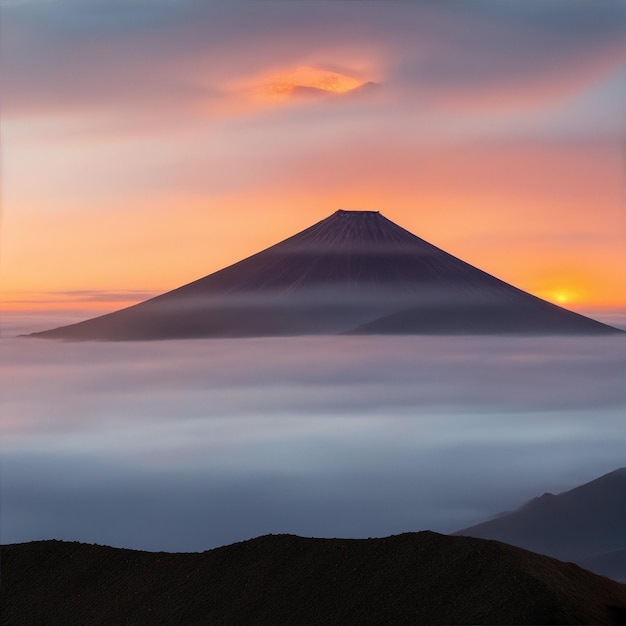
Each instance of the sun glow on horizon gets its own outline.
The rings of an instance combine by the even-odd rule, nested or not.
[[[572,300],[572,295],[568,292],[563,290],[559,290],[553,293],[553,300],[560,304],[566,304]]]

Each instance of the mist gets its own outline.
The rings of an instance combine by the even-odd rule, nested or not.
[[[521,504],[546,491],[564,491],[623,465],[623,426],[626,361],[624,338],[406,337],[319,337],[104,343],[75,343],[23,338],[0,339],[1,542],[6,543],[55,538],[150,550],[198,551],[268,533],[292,533],[311,536],[369,537],[426,529],[449,533]]]

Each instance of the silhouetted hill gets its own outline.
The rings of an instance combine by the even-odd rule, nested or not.
[[[307,229],[259,253],[196,281],[131,307],[72,325],[32,334],[37,337],[79,340],[137,340],[200,337],[287,336],[350,332],[369,333],[453,334],[457,333],[576,334],[618,333],[622,331],[540,300],[466,263],[408,232],[376,212],[339,211]]]
[[[369,540],[311,539],[288,535],[266,536],[201,553],[175,554],[142,552],[92,545],[51,541],[11,545],[2,548],[2,624],[247,624],[616,624],[626,616],[626,586],[568,564],[496,542],[424,532]]]
[[[496,518],[459,531],[453,534],[498,540],[546,555],[577,562],[598,572],[618,578],[626,578],[626,468],[621,468],[574,489],[557,495],[547,494],[534,499],[515,511],[501,515]]]

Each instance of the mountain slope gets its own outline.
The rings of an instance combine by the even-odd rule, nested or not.
[[[604,324],[562,308],[525,293],[525,298],[518,298],[515,302],[504,300],[500,301],[468,303],[463,306],[450,306],[438,304],[413,307],[374,319],[343,333],[355,335],[401,335],[424,334],[481,335],[506,334],[522,335],[607,334],[611,332],[620,333],[618,329],[611,329]]]
[[[557,495],[547,494],[532,500],[517,510],[485,522],[459,531],[453,534],[498,540],[556,558],[575,561],[612,576],[619,576],[619,572],[625,571],[626,527],[626,468],[621,468],[574,489]]]
[[[377,212],[339,211],[307,229],[263,251],[210,275],[134,306],[76,324],[33,334],[37,337],[82,340],[133,340],[202,337],[279,336],[340,333],[353,331],[370,333],[389,332],[390,324],[385,321],[383,329],[367,325],[381,319],[387,320],[398,314],[402,315],[401,332],[436,334],[482,332],[603,334],[621,331],[540,300],[460,260],[398,226]]]
[[[198,554],[149,553],[82,544],[47,541],[2,547],[3,577],[0,598],[3,606],[1,624],[166,624],[538,624],[615,624],[626,616],[626,587],[568,564],[495,542],[423,532],[369,540],[309,539],[287,535],[265,536]]]
[[[585,569],[606,576],[622,583],[626,584],[626,547],[625,549],[590,556],[573,560],[579,565]]]

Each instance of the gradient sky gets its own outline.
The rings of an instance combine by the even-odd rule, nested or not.
[[[340,209],[375,210],[432,243],[517,286],[575,310],[626,309],[626,3],[609,0],[474,0],[427,2],[116,0],[1,1],[0,5],[2,105],[2,229],[0,241],[0,287],[5,311],[77,309],[86,313],[112,310],[196,279],[267,247]],[[371,81],[376,88],[350,89]]]

